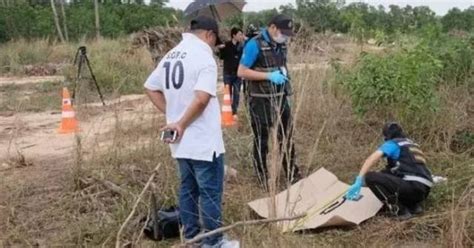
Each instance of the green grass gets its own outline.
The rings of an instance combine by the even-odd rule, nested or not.
[[[57,74],[66,76],[66,82],[71,83],[75,81],[77,72],[77,65],[73,64],[78,46],[85,45],[88,50],[87,54],[99,85],[107,96],[111,96],[115,93],[124,94],[139,93],[143,93],[143,83],[154,68],[154,64],[148,51],[144,48],[130,48],[129,40],[125,38],[115,40],[105,39],[98,41],[91,41],[75,43],[60,44],[43,40],[35,40],[31,41],[21,40],[10,42],[0,45],[0,75],[13,76],[24,76],[26,65],[40,65],[53,64],[57,66],[59,70]],[[88,70],[84,69],[84,83],[92,80]]]

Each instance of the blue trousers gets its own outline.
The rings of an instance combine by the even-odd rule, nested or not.
[[[224,155],[214,156],[212,162],[187,159],[177,159],[179,165],[179,169],[181,180],[180,192],[179,196],[180,216],[182,224],[184,228],[184,233],[185,239],[191,239],[197,235],[202,231],[210,231],[221,227],[222,223],[222,209],[221,204],[222,200],[224,173]],[[222,238],[222,234],[217,234],[203,240],[204,244],[212,246],[218,243]],[[202,227],[200,223],[200,215],[202,222]]]

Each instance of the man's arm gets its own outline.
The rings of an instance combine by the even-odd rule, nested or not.
[[[256,71],[248,68],[242,64],[240,64],[238,68],[238,73],[237,71],[238,77],[244,78],[248,80],[257,81],[267,80],[268,76],[268,73]]]
[[[383,158],[383,152],[379,150],[377,150],[368,157],[364,163],[360,171],[359,176],[360,176],[364,177],[367,172],[375,165],[376,165],[379,160]]]
[[[158,110],[164,114],[166,114],[166,101],[164,95],[161,91],[154,91],[147,89],[146,88],[146,93],[152,102]]]
[[[259,46],[255,40],[250,40],[245,46],[243,52],[239,67],[237,73],[238,77],[244,78],[248,80],[259,81],[267,79],[268,75],[267,73],[257,71],[250,69],[256,62],[259,54]]]
[[[188,108],[183,116],[178,122],[179,125],[185,129],[201,115],[207,106],[211,98],[211,95],[203,91],[195,91],[195,95],[194,99],[191,104]]]

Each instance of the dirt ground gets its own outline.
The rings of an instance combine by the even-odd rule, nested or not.
[[[17,214],[25,215],[32,215],[40,213],[42,209],[51,208],[50,204],[61,197],[65,190],[68,175],[73,163],[76,134],[59,134],[58,129],[61,122],[61,111],[45,111],[36,113],[28,112],[11,113],[7,115],[0,115],[0,247],[2,247],[3,234]],[[99,148],[105,148],[111,144],[109,136],[118,121],[123,122],[137,120],[145,122],[159,115],[145,95],[127,95],[106,102],[105,108],[101,103],[92,103],[80,106],[80,110],[75,110],[78,117],[81,141],[86,157],[90,147]],[[40,84],[63,79],[62,77],[45,77],[11,78],[2,77],[0,81],[0,86]],[[15,197],[14,191],[19,191],[22,195],[21,200],[23,209],[16,209],[9,205],[9,198]],[[49,228],[59,227],[54,231],[60,231],[61,221]],[[42,246],[46,243],[39,238],[37,244],[30,244]],[[58,110],[62,103],[58,102]],[[218,90],[222,90],[221,83]]]
[[[75,138],[75,134],[59,134],[57,130],[61,121],[61,111],[47,111],[36,113],[25,112],[13,114],[9,116],[0,116],[0,247],[2,247],[2,235],[8,226],[15,211],[20,211],[24,214],[36,214],[39,209],[49,208],[48,204],[59,198],[64,188],[66,177],[73,161]],[[144,95],[130,95],[106,102],[106,108],[98,104],[89,104],[81,108],[87,108],[89,116],[78,116],[80,129],[80,134],[85,150],[89,144],[101,143],[105,146],[108,141],[106,134],[112,130],[116,121],[115,116],[120,116],[122,121],[132,120],[138,115],[142,118],[156,114],[151,104]],[[35,77],[31,78],[0,78],[0,86],[8,84],[39,84],[53,80],[61,80],[60,77]],[[8,198],[15,196],[8,191],[18,189],[24,189],[29,197],[24,198],[23,209],[13,209],[8,203]],[[42,245],[40,239],[38,244]]]

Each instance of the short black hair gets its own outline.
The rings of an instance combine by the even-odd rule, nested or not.
[[[389,122],[384,125],[382,132],[385,139],[385,140],[389,140],[399,138],[406,138],[406,137],[401,126],[401,125],[396,122]]]
[[[239,28],[235,27],[231,29],[231,38],[234,38],[232,37],[240,32],[244,33],[243,32],[241,28]]]

